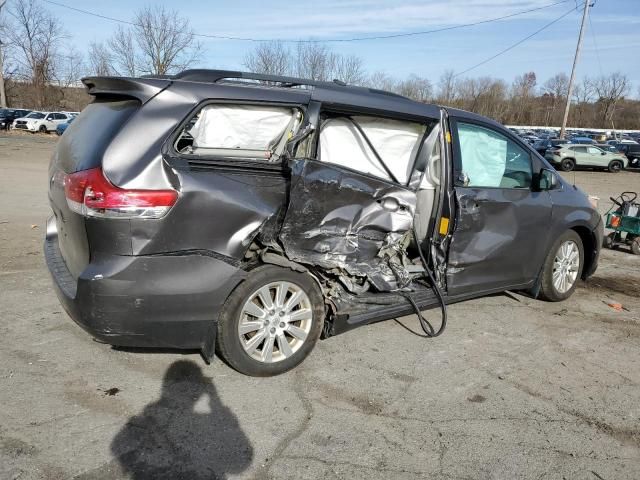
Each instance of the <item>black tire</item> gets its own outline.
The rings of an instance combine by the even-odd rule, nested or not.
[[[632,253],[636,255],[640,255],[640,236],[637,236],[632,240],[631,245],[631,249]]]
[[[576,164],[574,159],[570,158],[566,158],[561,161],[560,166],[561,170],[566,172],[574,170]]]
[[[47,129],[45,125],[41,125],[38,130],[41,133],[48,133]]]
[[[603,247],[609,249],[613,248],[614,243],[616,236],[616,232],[612,232],[603,238]]]
[[[581,276],[584,265],[584,250],[582,242],[579,235],[574,230],[568,230],[557,239],[550,250],[545,260],[542,272],[541,281],[541,287],[539,297],[547,301],[557,302],[569,298],[573,293]],[[568,241],[573,241],[577,246],[579,254],[579,264],[576,278],[571,287],[566,292],[561,292],[554,286],[553,282],[554,264],[555,258],[561,246]]]
[[[323,296],[319,287],[310,274],[297,272],[290,269],[271,265],[265,265],[252,270],[247,279],[237,286],[227,299],[220,313],[217,336],[217,349],[222,358],[234,369],[246,375],[263,377],[281,374],[297,366],[304,360],[314,347],[322,331],[325,313]],[[310,330],[301,346],[291,356],[272,363],[266,363],[253,358],[245,350],[241,342],[238,328],[243,307],[248,300],[262,287],[280,281],[289,282],[300,288],[307,296],[310,302],[312,313],[312,317]]]
[[[614,173],[618,173],[622,170],[624,169],[624,165],[622,161],[620,160],[613,160],[609,163],[608,168],[609,172]]]

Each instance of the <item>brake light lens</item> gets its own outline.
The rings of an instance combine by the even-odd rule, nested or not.
[[[75,212],[88,217],[119,218],[160,218],[166,214],[177,201],[178,193],[174,190],[153,190],[123,189],[114,185],[105,177],[101,168],[95,168],[66,175],[64,179],[65,196],[70,209]]]

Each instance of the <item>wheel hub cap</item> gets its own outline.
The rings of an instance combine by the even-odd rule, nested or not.
[[[238,326],[238,333],[240,341],[246,353],[254,359],[264,363],[273,363],[284,360],[292,355],[302,347],[311,329],[312,323],[312,314],[311,303],[306,293],[296,284],[284,281],[271,283],[262,287],[251,294],[242,309]]]

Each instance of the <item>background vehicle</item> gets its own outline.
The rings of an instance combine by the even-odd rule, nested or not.
[[[63,134],[64,132],[73,121],[75,118],[75,116],[71,116],[66,122],[58,124],[56,128],[56,134],[59,136]]]
[[[9,130],[14,120],[18,118],[22,117],[30,113],[30,111],[22,109],[0,109],[0,129],[4,129]]]
[[[619,153],[606,152],[598,147],[589,145],[562,145],[547,151],[545,158],[554,164],[559,165],[560,169],[564,171],[570,171],[577,167],[586,167],[608,169],[611,173],[616,173],[625,168],[627,161],[626,157]]]
[[[577,136],[572,136],[568,138],[571,140],[571,143],[592,145],[597,143],[596,141],[591,138],[587,137]]]
[[[557,138],[542,140],[534,143],[533,146],[534,149],[543,156],[544,156],[547,150],[556,146],[571,143],[569,140],[563,140]]]
[[[508,289],[528,290],[545,300],[560,301],[572,295],[578,280],[594,273],[603,236],[601,217],[583,193],[569,185],[523,141],[495,121],[468,112],[420,103],[379,90],[287,77],[196,69],[167,78],[90,78],[83,80],[94,100],[61,136],[49,168],[49,197],[54,216],[48,221],[44,252],[59,299],[74,320],[96,338],[116,345],[197,348],[210,360],[215,348],[231,366],[249,375],[274,375],[295,367],[309,353],[322,332],[329,337],[363,325],[416,312],[426,335],[435,337],[443,330],[447,304]],[[443,312],[443,326],[434,329],[419,311],[440,306]]]
[[[13,128],[18,129],[27,130],[33,132],[47,133],[55,130],[58,124],[68,121],[72,116],[58,112],[37,112],[33,111],[24,117],[16,119],[13,124]]]
[[[628,158],[629,162],[629,166],[640,167],[640,144],[635,144],[625,143],[623,144],[617,144],[616,147],[619,152],[623,154]]]

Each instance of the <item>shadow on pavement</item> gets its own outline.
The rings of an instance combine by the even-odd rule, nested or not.
[[[133,479],[226,479],[228,474],[237,474],[248,468],[253,457],[253,449],[232,411],[221,402],[212,381],[204,376],[199,366],[192,361],[180,360],[170,366],[165,375],[160,399],[150,404],[138,415],[131,418],[111,442],[111,450],[124,474]]]

